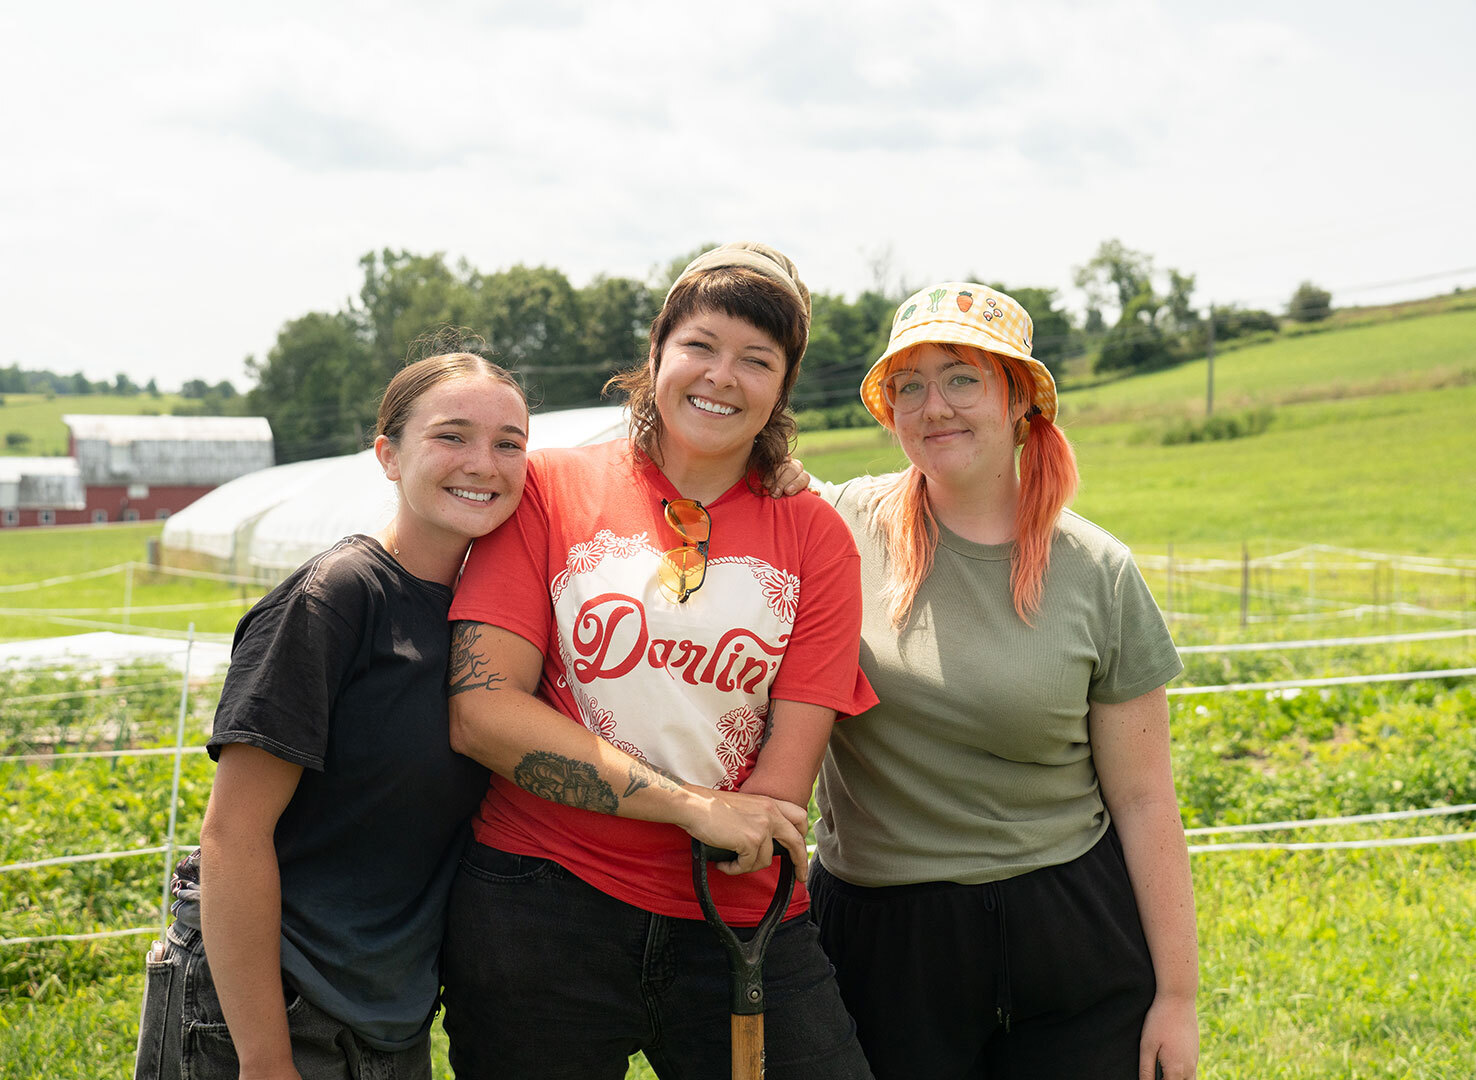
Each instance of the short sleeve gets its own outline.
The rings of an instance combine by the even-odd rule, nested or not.
[[[238,742],[255,746],[285,760],[320,772],[324,769],[334,702],[350,671],[362,637],[363,626],[305,588],[295,587],[275,602],[262,601],[239,625],[207,750],[216,761],[222,746]]]
[[[817,509],[806,536],[798,607],[785,658],[770,690],[770,697],[812,704],[836,710],[838,716],[850,716],[872,707],[878,700],[860,668],[859,659],[862,610],[860,559],[852,534],[832,508],[823,505]]]
[[[543,473],[538,459],[530,460],[523,498],[514,514],[501,527],[474,542],[450,609],[449,619],[481,622],[511,631],[533,643],[546,657],[556,650],[552,636],[555,629],[549,588],[548,563],[551,531]]]
[[[1125,702],[1166,684],[1183,670],[1183,665],[1158,606],[1140,572],[1130,557],[1125,554],[1116,576],[1102,660],[1091,681],[1088,697],[1092,701],[1110,705]]]

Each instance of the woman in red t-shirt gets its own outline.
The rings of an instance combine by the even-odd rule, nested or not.
[[[786,408],[808,337],[809,295],[789,259],[762,244],[729,244],[702,255],[677,279],[652,327],[649,361],[611,381],[628,394],[633,426],[629,441],[532,455],[524,502],[497,539],[474,547],[452,608],[452,744],[496,773],[475,824],[476,838],[453,888],[446,952],[445,999],[453,1067],[467,1075],[621,1077],[637,1049],[664,1075],[721,1075],[728,1067],[729,970],[692,892],[690,838],[738,853],[711,885],[720,913],[732,926],[756,926],[774,890],[773,842],[782,843],[804,876],[806,806],[833,721],[876,701],[859,669],[860,590],[856,547],[840,517],[817,498],[770,499],[759,483],[785,459],[794,427]],[[850,1078],[870,1076],[807,913],[808,897],[801,887],[767,951],[766,1026],[768,1075]]]

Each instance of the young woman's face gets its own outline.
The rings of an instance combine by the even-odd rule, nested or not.
[[[1006,387],[990,366],[980,366],[961,359],[931,342],[912,350],[888,372],[895,432],[909,460],[931,479],[958,482],[982,477],[983,472],[1014,468],[1014,421],[1023,411],[1023,406],[1013,404],[1006,415],[1001,406]]]
[[[661,349],[656,374],[656,405],[662,421],[661,449],[664,461],[677,457],[734,463],[739,470],[746,465],[756,437],[768,422],[781,395],[786,366],[783,348],[771,335],[742,319],[716,311],[699,311],[673,328]]]
[[[404,539],[408,527],[427,537],[465,542],[494,530],[512,515],[521,497],[525,481],[528,416],[522,397],[508,384],[481,375],[447,379],[428,390],[415,402],[397,444],[380,435],[375,449],[387,477],[398,484],[400,491],[399,532]]]

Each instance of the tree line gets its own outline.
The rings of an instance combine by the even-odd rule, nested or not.
[[[336,311],[312,311],[284,323],[267,355],[244,362],[256,385],[242,395],[228,382],[188,381],[173,413],[263,415],[272,423],[279,463],[349,453],[368,445],[379,395],[427,332],[438,327],[465,327],[484,342],[493,358],[519,375],[536,410],[599,405],[609,375],[647,357],[649,327],[671,282],[704,245],[653,268],[644,280],[601,275],[578,289],[555,267],[518,265],[486,274],[463,259],[451,265],[443,255],[384,250],[362,256],[360,290]],[[1074,273],[1073,282],[1086,299],[1085,318],[1073,319],[1054,289],[984,282],[1020,300],[1034,321],[1034,354],[1059,375],[1072,357],[1092,357],[1072,369],[1124,374],[1157,368],[1204,354],[1206,342],[1277,330],[1281,319],[1268,312],[1221,306],[1204,315],[1194,308],[1195,275],[1155,269],[1153,256],[1108,239]],[[889,282],[885,259],[872,269],[877,283],[854,298],[816,292],[809,346],[793,400],[802,429],[870,423],[856,395],[860,380],[886,342],[895,306],[916,287]],[[154,380],[139,388],[122,373],[111,383],[12,368],[0,370],[0,392],[159,394]],[[1305,282],[1288,305],[1290,317],[1305,320],[1327,317],[1331,296]],[[980,280],[973,273],[952,274],[960,280]]]

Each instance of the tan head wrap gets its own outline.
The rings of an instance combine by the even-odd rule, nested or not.
[[[795,264],[779,251],[758,242],[731,242],[702,253],[682,271],[668,292],[667,299],[679,283],[697,273],[718,268],[738,266],[753,270],[783,286],[800,300],[808,317],[811,310],[809,291],[800,278]]]

